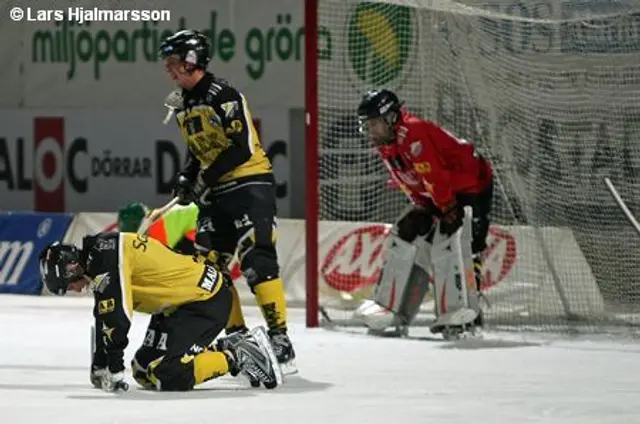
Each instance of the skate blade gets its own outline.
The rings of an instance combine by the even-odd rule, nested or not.
[[[276,379],[276,387],[281,386],[283,383],[284,377],[281,369],[278,363],[276,356],[266,331],[263,327],[256,327],[248,331],[256,340],[261,347],[266,351],[271,363],[272,368],[274,372]]]
[[[477,317],[479,312],[469,308],[463,308],[459,310],[452,313],[446,314],[437,319],[430,327],[432,333],[441,332],[443,328],[448,327],[452,327],[463,326],[472,324]]]
[[[284,363],[280,364],[280,368],[283,375],[284,377],[293,375],[298,374],[299,371],[296,365],[295,360],[291,360],[291,361]]]

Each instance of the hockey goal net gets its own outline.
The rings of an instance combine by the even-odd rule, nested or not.
[[[388,175],[366,140],[359,134],[355,111],[362,94],[368,89],[385,87],[396,91],[411,112],[436,121],[461,138],[472,141],[493,164],[497,173],[489,245],[485,255],[485,292],[492,306],[485,312],[489,325],[550,330],[581,326],[589,331],[640,325],[640,241],[606,189],[603,178],[610,177],[632,210],[637,210],[640,189],[640,3],[636,1],[586,0],[559,1],[545,0],[401,0],[382,2],[359,2],[340,0],[317,0],[317,36],[306,46],[315,45],[316,56],[307,63],[307,90],[310,160],[307,187],[312,187],[308,206],[308,258],[317,272],[307,272],[309,326],[321,310],[335,322],[350,323],[352,312],[362,299],[371,295],[382,261],[382,244],[390,225],[408,203],[400,193],[387,185]],[[431,304],[428,294],[424,307],[427,315]],[[318,175],[312,171],[317,154]],[[315,16],[307,11],[307,21]]]

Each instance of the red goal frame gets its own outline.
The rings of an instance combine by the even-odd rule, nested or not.
[[[318,20],[318,0],[305,0],[304,14],[305,34],[305,69],[305,182],[305,251],[306,260],[305,267],[306,299],[305,303],[306,311],[306,327],[313,328],[319,326],[318,271],[318,257],[319,185],[318,100],[318,67],[317,44]]]

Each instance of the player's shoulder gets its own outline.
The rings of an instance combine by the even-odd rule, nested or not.
[[[93,278],[97,275],[104,272],[117,261],[119,249],[119,233],[113,232],[105,232],[83,237],[83,251],[86,252],[86,270],[88,275]]]
[[[209,105],[221,105],[227,102],[238,101],[241,97],[240,93],[228,80],[213,75],[209,83],[205,100]]]
[[[408,130],[429,129],[435,128],[438,126],[434,122],[409,113],[405,113],[402,119],[402,123]]]
[[[96,234],[85,236],[83,239],[83,250],[90,250],[98,252],[103,252],[114,251],[118,249],[118,244],[120,233],[116,232],[101,232]]]

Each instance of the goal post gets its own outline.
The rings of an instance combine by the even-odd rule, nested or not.
[[[306,325],[311,328],[319,326],[318,242],[319,200],[319,181],[318,106],[318,56],[316,52],[318,41],[318,0],[305,0],[304,20],[305,24],[305,177],[305,233],[306,261],[305,266],[306,292]]]
[[[375,88],[393,89],[413,114],[438,122],[455,135],[473,142],[493,165],[496,175],[491,227],[485,257],[484,291],[492,306],[486,313],[487,324],[503,328],[561,331],[578,328],[591,332],[636,327],[640,320],[640,241],[607,189],[604,178],[610,178],[634,211],[640,203],[640,5],[635,1],[582,0],[389,0],[385,1],[307,0],[305,13],[306,131],[306,232],[307,326],[319,326],[321,309],[334,321],[348,324],[358,303],[371,294],[383,260],[384,243],[391,224],[408,202],[401,193],[389,185],[387,171],[359,131],[355,111],[363,92]],[[427,318],[432,311],[432,303],[428,296],[422,311]]]

